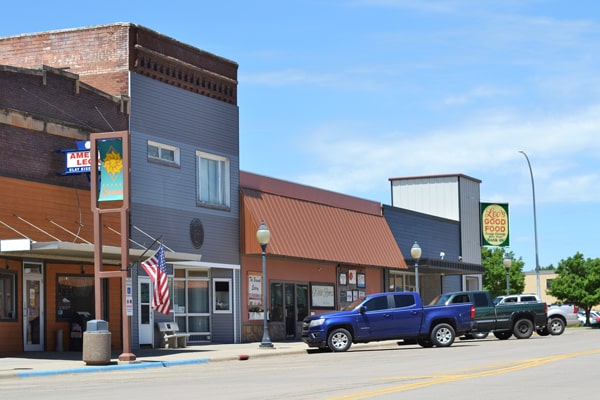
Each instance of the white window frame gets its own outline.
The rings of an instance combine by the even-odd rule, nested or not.
[[[227,278],[213,278],[213,313],[225,314],[232,314],[232,298],[233,300],[232,291],[232,280]],[[218,308],[217,305],[218,301],[217,296],[217,283],[227,283],[229,288],[228,293],[228,304],[227,302],[228,307],[225,309]]]
[[[180,148],[178,147],[165,144],[149,140],[147,142],[148,149],[147,154],[148,161],[162,163],[179,167],[180,165]],[[158,149],[159,156],[157,157],[150,154],[150,147],[154,147]],[[166,158],[162,156],[164,151],[165,155],[168,151],[173,153],[173,160],[168,157]]]
[[[197,172],[196,185],[196,196],[198,205],[219,208],[229,209],[230,205],[230,162],[229,158],[208,153],[201,151],[196,151]],[[216,187],[209,187],[207,191],[216,190],[217,201],[212,202],[208,200],[203,200],[204,196],[203,189],[204,184],[203,179],[206,171],[203,171],[203,159],[205,160],[217,162],[218,167],[216,171]]]
[[[192,268],[179,268],[175,265],[174,269],[173,288],[171,299],[173,303],[173,307],[175,322],[178,322],[181,331],[185,326],[185,331],[191,335],[188,342],[198,342],[210,340],[212,325],[210,310],[211,294],[210,275],[209,270]],[[199,282],[206,282],[207,294],[207,312],[190,312],[190,302],[189,298],[190,284],[192,281]],[[204,331],[194,330],[189,321],[193,318],[201,318],[208,322],[208,330]],[[183,292],[185,306],[180,306],[179,299],[176,298],[174,286],[175,286],[175,281],[183,283],[184,294]]]

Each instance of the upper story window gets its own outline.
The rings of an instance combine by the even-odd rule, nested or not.
[[[197,164],[197,202],[201,205],[212,206],[222,208],[230,208],[230,162],[228,158],[199,151],[196,152]]]
[[[180,148],[152,141],[148,141],[147,153],[149,161],[159,162],[169,164],[175,166],[180,166]]]

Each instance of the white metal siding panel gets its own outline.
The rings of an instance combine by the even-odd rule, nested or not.
[[[460,208],[461,242],[463,261],[468,263],[481,264],[481,251],[480,228],[479,206],[480,202],[480,186],[479,181],[475,181],[461,176],[460,181]]]
[[[443,218],[459,221],[460,216],[459,212],[458,176],[445,176],[443,177],[433,177],[402,179],[392,181],[392,198],[393,206]]]

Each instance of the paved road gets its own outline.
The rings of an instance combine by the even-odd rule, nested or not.
[[[37,397],[49,400],[82,397],[88,399],[99,399],[131,397],[152,399],[186,396],[194,398],[229,399],[389,399],[407,398],[432,399],[484,398],[488,400],[499,400],[533,398],[573,399],[593,396],[590,385],[581,385],[580,382],[594,382],[597,378],[600,361],[600,330],[576,328],[567,330],[564,335],[541,337],[534,334],[531,339],[501,341],[494,338],[472,341],[457,341],[452,347],[424,349],[416,345],[398,346],[391,341],[379,345],[355,346],[348,353],[318,353],[296,352],[282,353],[276,357],[262,357],[231,361],[213,362],[157,369],[136,369],[87,374],[64,374],[48,377],[2,380],[2,399],[7,400]]]

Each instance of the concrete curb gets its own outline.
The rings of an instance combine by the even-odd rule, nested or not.
[[[41,369],[5,371],[0,372],[0,380],[3,378],[22,378],[52,376],[62,374],[79,374],[130,369],[164,368],[213,362],[234,361],[243,361],[261,358],[285,355],[302,354],[306,354],[308,349],[305,347],[291,346],[282,345],[271,348],[247,347],[238,349],[230,348],[224,348],[211,357],[171,359],[167,359],[163,356],[154,356],[142,357],[135,361],[120,363],[116,360],[106,365],[85,365],[85,361],[81,361],[82,365],[77,367],[59,368],[52,366],[47,368],[38,366]],[[37,365],[34,360],[31,365]]]
[[[24,378],[36,376],[47,376],[61,374],[76,374],[96,372],[101,372],[118,370],[131,369],[164,368],[183,365],[207,363],[211,360],[208,358],[204,358],[200,359],[177,360],[167,361],[159,361],[151,362],[143,361],[124,364],[97,366],[86,366],[71,368],[52,370],[28,371],[22,371],[16,372],[12,375],[20,378]]]

